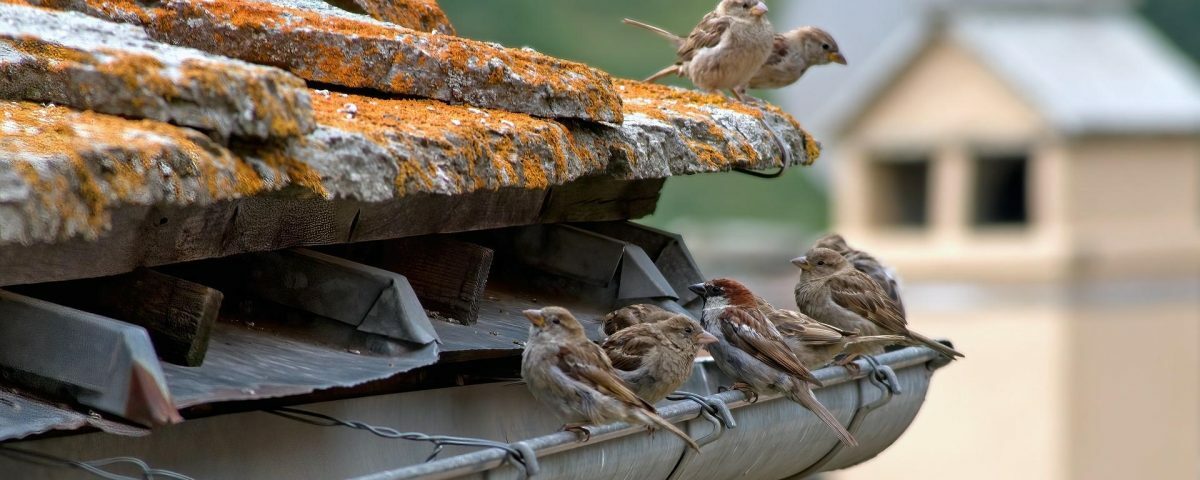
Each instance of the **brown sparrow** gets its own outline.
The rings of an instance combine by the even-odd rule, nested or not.
[[[831,325],[819,322],[800,312],[776,308],[761,298],[756,296],[759,309],[775,326],[793,352],[805,367],[813,370],[827,366],[850,346],[856,346],[877,344],[883,346],[908,342],[907,338],[893,335],[861,336],[854,332],[840,329]]]
[[[702,323],[706,330],[718,338],[718,342],[707,347],[719,368],[739,382],[734,388],[746,392],[748,396],[755,397],[758,391],[777,391],[811,411],[832,430],[843,443],[849,446],[857,446],[857,442],[830,411],[817,400],[809,384],[821,384],[792,352],[779,332],[758,309],[754,294],[738,282],[728,279],[717,279],[709,282],[690,286],[689,289],[705,299]]]
[[[846,65],[847,61],[835,41],[829,33],[817,27],[808,26],[798,28],[775,36],[771,54],[749,83],[749,87],[755,89],[774,89],[786,87],[798,81],[810,67],[835,63]]]
[[[677,62],[645,80],[650,83],[672,74],[686,77],[702,90],[709,91],[730,90],[738,100],[745,100],[741,94],[759,69],[771,54],[774,38],[773,28],[765,15],[769,8],[760,0],[722,0],[714,11],[707,14],[686,38],[680,38],[661,29],[628,19],[625,23],[649,29],[669,39],[677,46]]]
[[[871,277],[855,268],[840,254],[833,250],[819,247],[811,250],[804,256],[791,261],[801,270],[800,280],[793,291],[800,311],[819,321],[847,330],[856,331],[863,335],[898,335],[914,340],[952,358],[963,357],[961,353],[923,335],[908,329],[905,316],[901,309]],[[883,353],[882,345],[853,345],[846,350],[852,356],[839,363],[846,364],[856,355]]]
[[[601,332],[606,336],[612,335],[618,331],[636,324],[658,322],[678,315],[652,304],[636,304],[613,311],[601,318]]]
[[[714,343],[718,340],[703,329],[698,323],[684,315],[674,314],[669,318],[658,322],[637,324],[616,332],[600,345],[610,359],[621,379],[640,397],[653,404],[658,402],[677,389],[690,377],[695,358],[702,345]]]
[[[527,310],[523,312],[532,324],[522,359],[522,376],[533,396],[567,420],[563,430],[583,432],[587,441],[591,434],[584,425],[596,425],[619,421],[665,429],[684,440],[690,448],[699,451],[699,446],[680,429],[659,416],[652,405],[640,398],[622,382],[601,348],[588,340],[580,323],[567,310],[560,307],[549,307],[538,310]]]
[[[831,234],[819,239],[813,247],[827,248],[835,251],[842,255],[857,270],[871,277],[899,307],[903,316],[904,306],[901,298],[897,279],[893,270],[885,266],[873,256],[863,251],[851,248],[840,234]]]

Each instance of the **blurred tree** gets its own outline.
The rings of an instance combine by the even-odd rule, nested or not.
[[[1165,34],[1182,48],[1195,61],[1200,62],[1200,0],[1144,0],[1141,5],[1142,12],[1148,19],[1162,29]]]
[[[614,0],[596,1],[574,0],[438,0],[461,36],[516,47],[529,47],[552,56],[579,61],[625,78],[644,78],[674,61],[674,49],[655,35],[621,24],[622,17],[635,18],[681,34],[687,34],[704,13],[715,5],[715,0]],[[674,220],[715,221],[732,218],[751,218],[786,222],[799,230],[814,231],[823,229],[828,223],[827,203],[824,192],[813,183],[810,170],[796,168],[776,180],[762,180],[735,173],[672,178],[668,181],[657,213],[645,223],[662,226]],[[686,81],[672,81],[678,85],[691,87]]]

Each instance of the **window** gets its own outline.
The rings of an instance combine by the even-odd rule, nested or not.
[[[1029,159],[1027,154],[985,154],[977,157],[974,179],[973,223],[977,226],[1023,226],[1029,224],[1029,190],[1028,171]]]
[[[928,227],[929,221],[928,203],[930,180],[930,158],[926,155],[888,156],[873,162],[873,185],[871,190],[874,198],[871,211],[874,223],[882,226],[916,228]]]

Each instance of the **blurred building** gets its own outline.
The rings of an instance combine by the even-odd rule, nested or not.
[[[905,279],[910,320],[920,331],[956,339],[968,356],[931,395],[927,417],[880,460],[836,478],[1196,478],[1200,471],[1200,180],[1200,76],[1193,65],[1149,25],[1118,2],[991,2],[963,2],[950,9],[941,2],[913,2],[892,8],[896,16],[831,11],[805,1],[790,16],[831,29],[854,66],[852,70],[819,69],[786,94],[785,103],[827,143],[834,228],[891,263]],[[863,17],[887,18],[888,25],[853,27]]]

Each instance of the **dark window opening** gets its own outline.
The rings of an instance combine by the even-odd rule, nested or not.
[[[875,162],[873,168],[874,186],[873,190],[874,202],[872,210],[875,223],[885,226],[923,228],[929,225],[928,199],[929,193],[930,159],[924,156],[911,156]]]
[[[979,157],[975,170],[974,189],[974,224],[978,226],[1021,226],[1029,223],[1028,156],[1019,154],[1010,155],[983,155]]]

